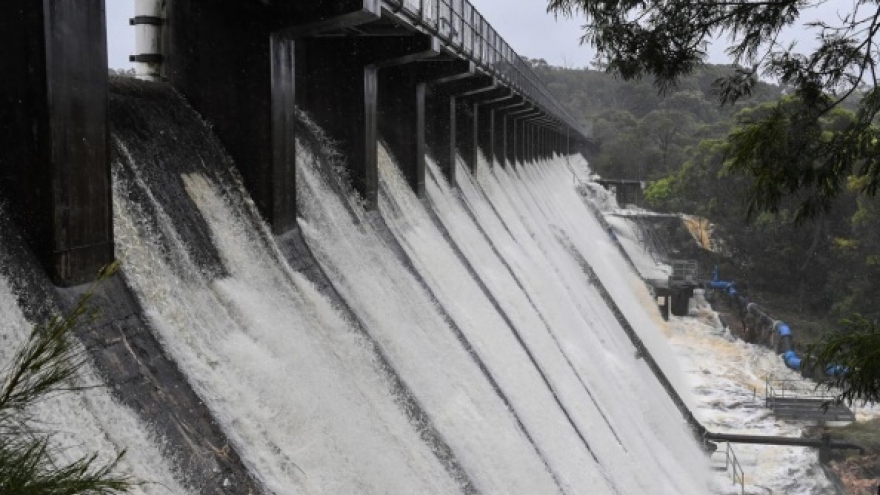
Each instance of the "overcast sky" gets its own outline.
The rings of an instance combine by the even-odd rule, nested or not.
[[[546,12],[547,0],[469,0],[519,54],[531,58],[543,58],[553,65],[575,68],[588,66],[594,55],[592,48],[579,44],[583,21],[578,19],[556,19]],[[134,30],[128,24],[128,19],[133,17],[134,0],[106,0],[108,24],[108,54],[110,68],[129,68],[128,56],[134,51]],[[806,20],[821,18],[833,22],[837,11],[852,6],[852,0],[830,0],[818,8],[805,13]],[[723,63],[727,61],[723,54],[724,40],[714,43],[710,51],[712,63]],[[791,29],[788,34],[789,39],[800,39],[799,44],[805,48],[812,46],[812,40],[801,36],[800,29]]]

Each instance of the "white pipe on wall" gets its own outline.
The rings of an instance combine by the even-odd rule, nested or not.
[[[164,12],[166,0],[135,0],[135,16],[129,23],[135,27],[135,54],[129,58],[135,65],[136,77],[151,80],[159,79],[162,74],[162,30],[165,20]]]

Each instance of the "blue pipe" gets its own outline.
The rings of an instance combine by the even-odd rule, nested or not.
[[[788,367],[794,370],[800,370],[802,360],[793,350],[789,350],[783,354],[783,360]]]
[[[708,284],[709,288],[720,290],[739,304],[748,312],[753,314],[769,322],[773,322],[772,318],[754,303],[749,302],[748,297],[738,295],[735,281],[724,281],[719,278],[717,264],[713,271],[713,278]],[[786,323],[776,320],[773,324],[773,329],[778,333],[783,351],[782,358],[786,366],[795,371],[801,371],[802,360],[793,349],[793,334],[791,328]],[[829,365],[825,370],[827,375],[833,377],[847,372],[846,367],[838,365]]]
[[[777,331],[780,336],[791,336],[792,334],[790,327],[785,323],[781,321],[777,321],[774,325],[774,327]]]

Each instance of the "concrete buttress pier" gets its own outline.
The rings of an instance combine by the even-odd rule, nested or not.
[[[477,109],[479,118],[478,123],[478,146],[484,152],[490,165],[497,161],[502,164],[503,154],[499,155],[499,147],[495,144],[502,141],[503,125],[497,125],[504,122],[499,112],[496,111],[497,108],[507,106],[517,98],[517,94],[511,89],[507,88],[503,88],[496,97],[484,100],[477,104]]]
[[[463,3],[444,14],[413,4],[381,0],[342,0],[331,2],[192,0],[175,0],[166,7],[164,75],[210,123],[241,170],[245,183],[261,212],[278,235],[296,227],[295,183],[297,107],[316,123],[337,147],[352,184],[370,208],[376,205],[378,186],[378,142],[382,139],[416,194],[423,194],[426,152],[431,154],[454,185],[454,159],[460,155],[471,170],[475,169],[480,150],[491,160],[526,160],[539,147],[526,145],[525,138],[537,137],[537,132],[528,133],[522,119],[511,120],[511,102],[529,101],[528,109],[548,103],[521,59],[492,33],[479,15],[454,30],[448,21],[462,15]],[[538,99],[525,95],[511,84],[521,85]],[[468,44],[479,39],[486,45]]]
[[[301,125],[297,107],[315,121],[338,146],[354,186],[370,207],[377,202],[377,143],[383,139],[415,192],[423,193],[425,154],[430,153],[453,184],[457,156],[473,171],[481,150],[491,161],[521,163],[553,148],[589,153],[592,145],[582,128],[550,94],[530,68],[467,2],[453,2],[444,9],[430,3],[395,0],[175,0],[161,3],[161,18],[152,14],[137,22],[162,25],[153,50],[162,52],[134,55],[149,63],[205,118],[234,160],[255,203],[277,235],[296,227],[296,134]],[[0,40],[10,49],[0,62],[0,186],[8,208],[57,285],[75,285],[92,279],[99,267],[114,259],[108,150],[105,0],[10,0],[0,23]],[[547,131],[558,124],[560,136]]]
[[[456,155],[456,123],[455,100],[446,89],[446,84],[465,81],[475,75],[475,70],[473,64],[464,60],[457,60],[453,64],[448,75],[426,83],[426,151],[435,161],[438,167],[447,179],[454,178],[454,163]],[[450,184],[455,184],[453,179]]]
[[[337,36],[313,37],[296,40],[297,90],[297,103],[338,145],[346,163],[354,189],[361,194],[369,208],[376,207],[378,196],[378,144],[381,128],[385,130],[391,152],[405,167],[414,160],[419,150],[424,150],[424,92],[419,90],[417,81],[408,67],[419,62],[439,55],[438,47],[431,37],[403,33],[378,36]],[[418,173],[407,174],[411,184],[418,184]],[[402,92],[394,95],[394,89]]]
[[[429,87],[433,126],[429,125],[433,135],[429,143],[430,151],[437,161],[438,165],[450,184],[455,185],[455,160],[460,153],[463,157],[473,156],[474,115],[472,106],[461,100],[461,95],[494,88],[495,84],[493,78],[476,72],[472,68],[466,72],[434,81]]]
[[[459,93],[455,98],[457,122],[457,146],[460,151],[460,155],[466,167],[472,172],[476,171],[480,151],[485,151],[480,141],[481,127],[486,120],[479,110],[479,102],[496,98],[507,90],[493,78],[488,78],[475,89]]]
[[[294,69],[291,48],[284,38],[272,35],[293,18],[319,20],[321,12],[294,10],[292,6],[280,5],[276,2],[236,2],[217,0],[174,0],[167,4],[164,37],[165,49],[163,75],[210,124],[237,165],[246,185],[261,213],[278,234],[295,227],[295,136],[294,132],[295,112],[292,99]]]
[[[427,149],[427,136],[432,133],[449,136],[452,113],[448,99],[444,103],[436,104],[436,99],[429,103],[430,83],[446,77],[452,77],[469,71],[469,64],[465,61],[438,56],[423,61],[384,68],[379,72],[379,132],[396,158],[408,183],[419,197],[423,198]]]
[[[8,0],[0,20],[0,41],[7,50],[0,59],[0,178],[0,189],[8,202],[5,208],[18,224],[55,285],[70,286],[92,280],[101,266],[113,260],[113,246],[110,177],[107,141],[107,63],[104,0]]]
[[[471,62],[444,52],[438,38],[410,26],[377,0],[352,0],[333,2],[242,2],[175,0],[167,8],[165,76],[212,125],[234,159],[257,205],[276,233],[284,233],[296,225],[295,173],[296,107],[321,127],[345,161],[353,187],[362,195],[369,207],[376,205],[378,186],[377,164],[379,139],[384,140],[413,189],[420,194],[424,186],[424,160],[427,149],[440,150],[437,139],[428,144],[428,136],[438,129],[440,135],[455,129],[451,107],[433,95],[435,81],[474,71]]]

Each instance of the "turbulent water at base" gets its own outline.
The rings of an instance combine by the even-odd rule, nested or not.
[[[429,164],[426,200],[416,198],[385,149],[379,152],[379,211],[367,212],[334,171],[334,153],[309,139],[298,142],[297,191],[301,233],[338,298],[295,269],[257,212],[231,162],[204,122],[177,97],[159,95],[114,124],[112,166],[116,247],[126,282],[133,289],[163,347],[188,378],[250,470],[270,494],[566,494],[707,494],[711,480],[709,464],[681,417],[603,299],[599,286],[607,290],[679,390],[688,390],[652,300],[577,192],[570,169],[586,175],[586,163],[558,158],[513,169],[481,164],[475,177],[459,166],[457,189],[451,188],[433,164]],[[113,425],[123,413],[110,409],[93,414],[104,433],[95,436],[137,452],[128,461],[139,478],[160,480],[170,493],[185,493],[159,460],[160,452],[143,428]],[[0,283],[3,316],[18,313]]]
[[[41,432],[52,433],[50,445],[53,461],[60,465],[70,463],[97,453],[98,465],[112,462],[118,452],[127,451],[116,472],[144,482],[130,489],[132,494],[156,495],[191,493],[183,487],[171,461],[164,457],[161,439],[155,438],[148,425],[144,424],[128,409],[116,403],[106,388],[100,387],[100,381],[92,365],[87,362],[77,377],[76,386],[92,387],[83,391],[57,394],[42,399],[26,411],[29,417],[39,428]],[[26,342],[35,323],[27,320],[8,281],[0,276],[0,374],[0,381],[5,385],[7,366],[15,352]],[[0,267],[17,262],[8,252],[6,243],[16,236],[7,231],[5,221],[0,220]]]
[[[749,344],[734,338],[723,326],[712,309],[698,292],[689,316],[669,318],[666,333],[687,376],[688,387],[694,390],[696,405],[695,414],[710,431],[754,435],[799,437],[807,424],[797,421],[776,419],[764,405],[763,393],[766,378],[800,380],[800,375],[787,368],[776,352],[759,345]],[[836,492],[822,470],[816,450],[800,447],[734,444],[733,449],[743,469],[745,480],[745,491],[750,494],[823,495]],[[657,269],[656,263],[637,242],[633,224],[619,217],[608,215],[616,234],[637,266],[651,272]],[[721,472],[713,484],[713,492],[735,494],[741,493],[741,485],[731,483],[730,472]],[[613,206],[605,204],[607,211],[613,211]],[[715,454],[721,462],[720,452]]]

